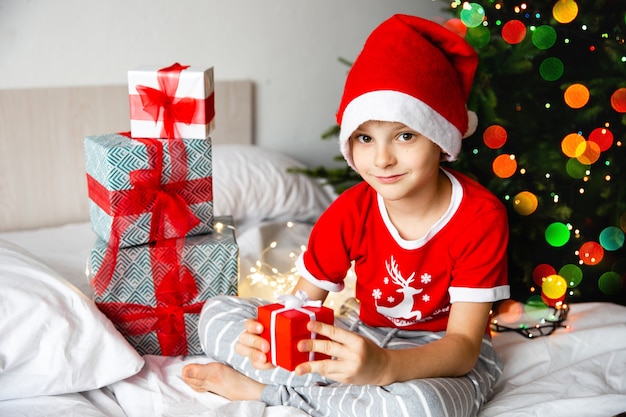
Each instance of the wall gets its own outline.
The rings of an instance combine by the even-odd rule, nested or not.
[[[252,79],[256,86],[256,105],[255,136],[258,145],[282,150],[311,165],[327,164],[338,151],[335,141],[320,141],[320,134],[333,124],[347,68],[337,58],[355,59],[370,30],[394,13],[407,13],[429,18],[449,15],[441,11],[446,4],[439,0],[221,0],[0,0],[0,88],[9,88],[111,84],[126,84],[126,71],[138,65],[149,64],[166,66],[176,61],[189,65],[214,66],[216,79]]]

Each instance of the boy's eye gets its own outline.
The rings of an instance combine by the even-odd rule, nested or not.
[[[398,137],[399,140],[402,141],[409,141],[414,138],[414,134],[406,132],[407,133],[401,133]]]
[[[355,138],[356,140],[362,143],[370,143],[372,140],[373,139],[369,136],[362,134],[358,134],[360,135],[356,135]]]

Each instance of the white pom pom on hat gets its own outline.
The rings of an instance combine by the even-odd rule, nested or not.
[[[337,116],[337,122],[340,126],[339,142],[341,151],[348,164],[354,169],[349,139],[353,132],[363,123],[370,120],[400,122],[427,137],[439,146],[446,155],[446,160],[456,160],[461,147],[461,140],[475,132],[478,117],[466,107],[478,62],[476,51],[460,36],[439,24],[419,17],[398,14],[391,17],[376,28],[370,35],[348,74]]]

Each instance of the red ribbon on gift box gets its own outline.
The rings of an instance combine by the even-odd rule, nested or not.
[[[200,314],[204,302],[192,302],[198,294],[197,286],[192,274],[185,266],[181,266],[178,260],[179,245],[184,244],[184,239],[169,239],[152,244],[150,248],[155,295],[156,307],[134,303],[112,302],[97,303],[100,310],[115,323],[122,333],[133,336],[146,334],[155,331],[163,356],[188,355],[187,337],[184,314]]]
[[[178,137],[175,127],[176,122],[185,124],[198,123],[209,123],[215,116],[214,101],[214,92],[204,99],[197,99],[189,97],[176,98],[175,95],[178,88],[180,73],[190,66],[175,63],[168,67],[162,68],[157,71],[157,80],[159,84],[159,89],[141,85],[135,86],[139,95],[129,95],[131,118],[139,120],[147,119],[156,122],[161,119],[163,120],[163,129],[161,134],[162,138],[174,138]]]
[[[98,295],[102,294],[110,283],[115,267],[120,242],[124,232],[133,221],[133,216],[148,212],[152,213],[149,238],[150,242],[165,239],[166,226],[173,228],[180,237],[184,236],[201,222],[189,208],[189,204],[210,201],[212,197],[212,187],[206,185],[206,180],[183,180],[187,175],[186,152],[180,140],[168,140],[172,165],[172,176],[180,180],[161,185],[161,178],[163,167],[163,143],[155,139],[130,138],[145,143],[148,159],[153,165],[152,169],[137,170],[130,173],[130,178],[133,188],[127,190],[109,191],[87,173],[88,190],[89,198],[106,212],[113,216],[110,236],[105,255],[100,267],[92,279],[91,284]],[[128,132],[123,135],[129,136]]]

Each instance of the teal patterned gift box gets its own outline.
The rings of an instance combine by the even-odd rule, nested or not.
[[[116,327],[139,353],[169,356],[203,354],[197,330],[200,310],[205,301],[217,295],[237,295],[239,251],[230,217],[216,219],[215,232],[186,238],[170,239],[149,244],[123,248],[118,251],[111,280],[102,295],[94,294],[94,300],[102,312],[109,317]],[[91,279],[102,266],[108,243],[98,238],[90,253],[90,274]]]
[[[131,138],[123,134],[106,134],[85,137],[84,144],[91,226],[98,237],[118,247],[127,247],[167,239],[212,232],[213,212],[212,175],[212,149],[210,139],[191,139],[179,140]]]

